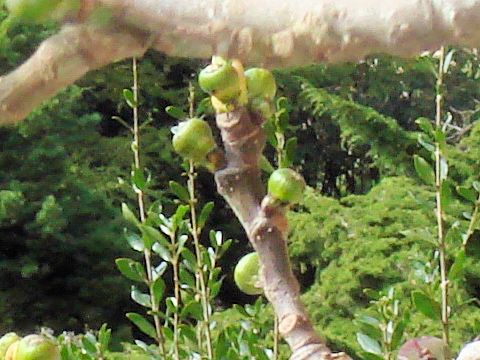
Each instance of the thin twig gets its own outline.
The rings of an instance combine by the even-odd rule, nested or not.
[[[179,267],[179,261],[177,252],[175,247],[176,243],[176,234],[172,232],[170,236],[172,247],[174,249],[171,261],[173,269],[174,293],[175,300],[176,304],[175,305],[176,309],[179,309],[180,305],[180,290]],[[179,319],[179,314],[177,310],[174,313],[173,333],[174,332],[173,344],[174,348],[174,360],[180,360],[179,353]]]
[[[441,190],[443,181],[442,176],[442,156],[440,143],[436,140],[435,147],[435,175],[436,197],[436,210],[440,264],[442,301],[441,302],[441,318],[443,330],[442,335],[445,347],[448,348],[449,342],[449,287],[446,260],[446,248],[444,222],[444,212],[442,206],[442,199]],[[443,45],[440,50],[440,55],[437,79],[436,102],[436,129],[441,131],[442,127],[442,109],[444,97],[443,96],[443,80],[445,52]]]
[[[190,207],[191,233],[193,238],[197,262],[196,277],[200,286],[200,293],[202,305],[206,340],[206,343],[208,359],[213,360],[213,348],[210,327],[210,321],[209,298],[207,288],[205,281],[205,275],[203,269],[203,264],[200,244],[199,231],[197,220],[196,207],[197,201],[195,191],[195,181],[196,175],[194,163],[191,159],[189,162],[188,180],[187,182],[190,200],[189,207]],[[191,118],[194,116],[194,89],[192,84],[190,82],[189,89],[189,114]]]
[[[132,89],[134,98],[133,115],[133,119],[134,123],[133,127],[134,141],[135,146],[133,146],[134,160],[134,166],[136,170],[140,170],[141,166],[140,157],[140,134],[139,127],[138,104],[138,77],[137,60],[134,56],[132,63],[133,71],[133,87]],[[164,344],[164,339],[160,319],[156,313],[158,312],[159,308],[155,301],[152,301],[152,308],[154,315],[153,314],[157,339],[163,358],[166,358],[166,354]],[[146,248],[144,251],[144,256],[145,260],[149,292],[152,300],[154,298],[153,289],[153,271],[151,263],[151,250]],[[136,188],[140,219],[143,224],[146,220],[145,209],[145,200],[143,191]]]

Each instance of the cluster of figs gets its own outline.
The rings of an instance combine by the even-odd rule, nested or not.
[[[213,108],[219,113],[231,111],[240,106],[247,107],[249,111],[266,119],[273,114],[273,102],[277,88],[275,79],[271,72],[263,68],[252,68],[245,71],[240,62],[227,60],[214,55],[211,63],[200,72],[198,80],[200,87],[210,95]],[[182,157],[200,164],[205,163],[212,152],[216,151],[217,147],[210,125],[202,118],[195,117],[184,120],[172,129],[174,135],[172,141],[174,150]],[[279,168],[272,173],[268,181],[268,195],[273,204],[280,206],[287,207],[299,202],[302,198],[306,185],[302,176],[290,168]],[[259,278],[260,268],[259,257],[255,251],[244,256],[238,263],[235,269],[234,276],[235,281],[240,290],[249,295],[260,295],[263,291]]]
[[[226,60],[220,57],[213,57],[212,63],[199,73],[199,86],[210,95],[213,106],[217,112],[228,112],[239,106],[247,106],[249,110],[265,118],[270,117],[273,111],[273,99],[276,93],[276,84],[273,75],[266,69],[254,68],[244,71],[242,65],[238,62]],[[191,118],[181,122],[174,130],[173,145],[175,151],[184,158],[200,164],[205,163],[209,154],[217,148],[212,131],[207,121],[200,118]],[[60,353],[57,345],[51,340],[39,335],[29,335],[23,338],[14,333],[9,333],[0,338],[0,360],[60,360]],[[81,0],[5,0],[5,5],[14,19],[29,23],[37,23],[64,17],[66,13],[79,11]],[[301,175],[289,168],[281,168],[272,173],[268,182],[268,192],[271,199],[285,206],[295,204],[301,200],[305,187],[305,181]],[[444,352],[443,340],[435,337],[425,336],[407,341],[399,350],[398,360],[446,360],[452,358]],[[259,275],[260,264],[258,254],[254,251],[242,257],[235,268],[234,279],[240,290],[249,295],[258,295],[263,293]],[[480,360],[480,339],[466,345],[458,355],[457,360]]]
[[[29,335],[22,338],[15,333],[11,332],[6,334],[0,338],[0,360],[60,360],[61,358],[59,348],[52,340],[40,335]]]

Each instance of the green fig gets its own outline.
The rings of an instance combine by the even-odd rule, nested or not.
[[[247,80],[248,97],[251,99],[258,98],[271,101],[275,97],[276,91],[276,82],[271,72],[265,69],[261,68],[252,68],[245,71],[245,76]]]
[[[8,349],[13,343],[17,342],[21,338],[15,333],[13,332],[5,334],[3,337],[0,338],[0,360],[4,360]]]
[[[6,352],[5,356],[5,360],[17,360],[16,355],[18,347],[20,340],[17,340],[9,346]]]
[[[288,168],[282,168],[274,171],[271,175],[268,182],[268,192],[271,197],[284,203],[293,204],[300,202],[303,196],[306,185],[305,181],[302,176],[293,170]]]
[[[60,360],[60,352],[58,346],[52,341],[42,336],[38,335],[28,335],[19,341],[15,356],[13,360]]]
[[[203,161],[210,152],[216,148],[216,144],[209,124],[205,121],[199,118],[192,118],[180,123],[175,129],[172,143],[175,152],[184,158],[198,162]]]
[[[198,80],[202,90],[214,96],[223,103],[230,103],[239,98],[241,93],[241,89],[240,78],[237,71],[230,61],[226,61],[218,57],[214,57],[213,63],[209,65],[200,72]]]
[[[258,114],[264,119],[268,119],[272,116],[274,112],[272,107],[272,103],[271,101],[260,98],[255,98],[250,101],[249,107],[251,111]]]
[[[263,289],[259,285],[259,277],[260,267],[258,254],[256,252],[252,252],[242,257],[236,266],[234,272],[234,279],[236,284],[241,291],[249,295],[258,295],[263,293]]]

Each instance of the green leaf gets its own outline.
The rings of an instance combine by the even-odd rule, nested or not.
[[[186,234],[182,235],[178,238],[178,242],[176,244],[176,252],[179,256],[183,250],[188,239],[189,238],[188,235],[184,235]]]
[[[480,181],[473,181],[472,185],[475,190],[480,193]]]
[[[195,343],[198,341],[197,337],[197,333],[195,332],[195,328],[188,324],[181,324],[180,327],[180,332],[181,336],[187,338],[190,342]],[[184,356],[183,359],[187,359],[187,355]]]
[[[448,72],[453,56],[456,51],[457,50],[451,49],[445,57],[443,65],[443,73],[445,74]]]
[[[380,328],[381,324],[379,320],[373,317],[365,315],[361,315],[363,316],[360,316],[355,319],[358,324],[359,328],[360,331],[365,334],[376,340],[381,340],[382,338],[382,332]]]
[[[133,260],[126,258],[119,258],[115,260],[117,267],[122,274],[124,276],[132,281],[143,282],[145,278],[144,273],[145,272],[139,271],[142,267],[143,268],[141,264],[136,262]]]
[[[277,109],[283,109],[288,110],[289,106],[288,99],[285,97],[279,97],[276,102],[276,105]]]
[[[166,244],[167,242],[166,238],[164,236],[160,231],[155,228],[154,227],[143,224],[142,223],[139,227],[141,231],[143,236],[143,240],[146,248],[151,249],[154,244],[154,243],[158,242],[162,244]]]
[[[285,160],[286,158],[288,164],[285,164],[285,167],[289,167],[294,163],[296,158],[297,152],[298,139],[295,137],[291,137],[293,138],[288,139],[285,146]]]
[[[196,287],[196,282],[194,277],[183,267],[182,267],[179,272],[179,277],[182,284],[182,285],[186,285],[193,289]]]
[[[108,350],[111,337],[111,334],[112,330],[107,328],[107,324],[103,324],[100,329],[98,335],[98,337],[102,351],[106,351]]]
[[[453,245],[458,244],[458,240],[461,239],[461,234],[458,221],[455,221],[448,230],[445,236],[445,241],[449,244]]]
[[[138,227],[140,224],[140,222],[135,215],[130,209],[126,203],[122,203],[122,214],[125,220]]]
[[[289,115],[286,109],[282,108],[276,112],[275,115],[277,121],[276,122],[277,131],[283,134],[287,129],[289,124]]]
[[[164,295],[166,287],[164,280],[160,277],[159,277],[153,282],[152,287],[153,303],[158,306],[160,303]]]
[[[157,266],[153,269],[153,280],[155,281],[161,277],[165,272],[168,267],[168,263],[164,261]]]
[[[193,316],[196,320],[201,321],[203,320],[203,310],[202,306],[199,302],[195,301],[191,301],[182,307],[181,316],[185,317],[189,315]]]
[[[434,131],[434,137],[435,141],[439,144],[440,147],[442,147],[445,145],[446,141],[446,137],[445,133],[442,129],[438,128],[437,127]]]
[[[275,133],[275,125],[273,121],[272,120],[269,120],[265,121],[262,127],[263,127],[267,140],[267,141],[272,147],[276,148],[278,144],[278,142]]]
[[[446,158],[442,156],[440,159],[440,176],[441,180],[446,180],[448,175],[448,164]]]
[[[421,128],[424,133],[430,136],[432,136],[434,131],[433,124],[432,126],[432,121],[429,119],[424,117],[420,117],[415,120],[415,123]]]
[[[187,116],[185,112],[181,109],[177,107],[173,106],[167,106],[165,110],[168,115],[178,120],[183,120],[187,118]]]
[[[427,161],[421,157],[417,155],[414,155],[414,166],[416,171],[418,175],[426,184],[430,185],[434,185],[435,183],[435,177],[433,169]]]
[[[132,249],[139,252],[143,252],[145,248],[144,245],[144,243],[140,237],[140,236],[134,233],[127,233],[126,231],[125,236],[128,243]]]
[[[153,245],[152,250],[156,253],[164,260],[168,262],[171,262],[172,258],[171,252],[164,246],[157,242]]]
[[[132,182],[135,187],[142,191],[144,191],[146,189],[147,181],[145,177],[144,173],[142,169],[134,169],[133,173],[132,174]]]
[[[170,181],[169,184],[170,189],[172,193],[176,195],[181,201],[188,203],[190,200],[190,195],[188,191],[185,187],[174,181]]]
[[[130,89],[124,89],[123,92],[123,96],[128,105],[132,108],[136,108],[138,105],[139,104],[135,101],[135,97],[133,91]]]
[[[419,134],[418,139],[419,144],[432,154],[435,150],[435,145],[434,145],[427,139],[425,134]]]
[[[380,320],[377,319],[371,316],[366,315],[362,315],[355,319],[358,321],[358,322],[370,325],[370,326],[379,327],[381,324]]]
[[[176,210],[174,215],[172,217],[172,223],[174,227],[174,228],[178,228],[182,222],[185,216],[190,210],[190,206],[188,205],[179,205]]]
[[[465,250],[461,249],[462,250],[459,250],[455,257],[455,259],[449,271],[448,278],[452,281],[459,279],[462,273],[465,268],[466,262],[466,257]]]
[[[84,348],[90,355],[95,355],[97,354],[96,339],[92,339],[87,335],[92,335],[87,333],[86,335],[82,337],[81,341]]]
[[[175,297],[168,297],[166,300],[166,305],[168,310],[172,313],[177,313],[178,309],[178,306],[177,301]]]
[[[211,213],[214,208],[214,203],[212,202],[207,202],[203,207],[198,218],[198,220],[197,225],[199,229],[202,229],[205,225]]]
[[[403,319],[396,324],[393,331],[391,339],[391,346],[393,349],[397,349],[400,345],[403,337],[404,335],[405,329],[408,322],[405,317]]]
[[[146,294],[145,294],[140,291],[134,286],[132,286],[131,291],[131,296],[132,300],[141,305],[147,308],[151,308],[151,304],[152,306],[150,295]]]
[[[473,203],[475,203],[477,200],[477,194],[473,189],[465,187],[466,186],[458,186],[456,189],[458,193],[459,194],[465,199]]]
[[[382,350],[380,345],[379,342],[364,334],[360,332],[356,334],[357,338],[357,341],[364,351],[381,356],[382,354]]]
[[[432,299],[426,294],[420,291],[412,291],[412,301],[416,309],[423,314],[431,319],[436,321],[440,319],[441,312],[441,308],[439,303],[433,299]]]
[[[262,155],[259,160],[259,168],[268,174],[274,173],[275,169],[270,162],[265,156],[266,155]]]
[[[362,356],[363,360],[384,360],[384,357],[380,355],[378,355],[371,353],[363,353]]]
[[[186,248],[184,248],[182,252],[183,262],[188,269],[193,272],[195,272],[197,268],[197,260],[195,254],[193,254],[193,252]]]
[[[156,331],[153,325],[146,319],[141,315],[136,313],[127,313],[126,316],[129,320],[133,323],[144,333],[154,339],[156,339]]]
[[[210,244],[211,244],[213,248],[217,248],[221,246],[223,242],[223,233],[220,231],[210,230],[209,235]]]
[[[441,204],[443,208],[448,207],[448,206],[452,201],[453,200],[452,193],[450,185],[448,181],[443,181],[441,185],[440,193],[441,197]]]

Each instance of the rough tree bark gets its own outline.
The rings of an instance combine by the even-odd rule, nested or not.
[[[360,59],[368,54],[383,52],[403,56],[411,56],[425,50],[436,50],[443,44],[476,47],[480,41],[480,0],[301,0],[181,0],[82,0],[91,4],[87,7],[91,12],[101,5],[112,12],[111,24],[102,30],[87,21],[83,25],[67,26],[57,35],[43,43],[31,59],[16,71],[0,79],[0,125],[11,124],[20,121],[36,106],[88,71],[129,56],[137,56],[145,50],[147,37],[149,46],[170,55],[188,57],[207,58],[215,54],[238,58],[247,65],[252,63],[266,67],[299,65],[317,62],[334,62]]]
[[[265,136],[261,127],[262,119],[240,108],[232,112],[217,115],[217,125],[220,129],[225,150],[226,166],[216,171],[215,175],[218,191],[227,201],[242,224],[260,259],[263,288],[266,296],[273,306],[279,321],[279,331],[292,350],[291,360],[327,360],[331,359],[346,360],[351,359],[344,353],[333,354],[315,332],[299,296],[299,285],[291,270],[286,241],[287,223],[284,208],[272,205],[265,193],[265,187],[261,178],[261,171],[258,164],[265,145]]]
[[[0,78],[0,125],[13,124],[23,119],[32,109],[67,85],[73,83],[87,72],[123,58],[142,55],[149,47],[170,55],[205,58],[215,54],[238,58],[245,63],[272,67],[300,65],[316,62],[334,62],[360,59],[368,54],[382,52],[404,56],[411,56],[425,50],[435,50],[443,44],[466,46],[477,46],[480,39],[480,0],[268,0],[121,0],[82,0],[94,6],[85,7],[93,11],[100,5],[111,10],[112,21],[101,28],[89,22],[65,25],[59,33],[44,42],[29,60],[11,73]],[[217,119],[225,145],[227,166],[216,172],[217,189],[226,199],[242,223],[261,260],[265,292],[280,320],[280,330],[293,352],[292,359],[299,360],[331,359],[333,355],[314,331],[299,297],[298,283],[291,272],[285,238],[287,226],[283,209],[268,206],[257,163],[264,145],[264,139],[258,119],[239,109],[231,113],[219,115]],[[349,358],[341,353],[338,358]]]

